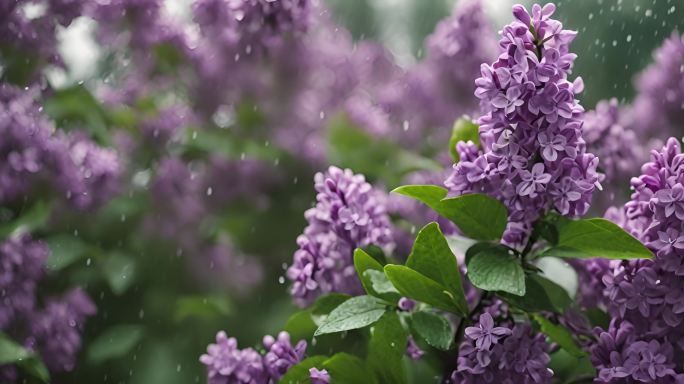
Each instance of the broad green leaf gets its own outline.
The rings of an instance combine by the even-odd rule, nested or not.
[[[571,221],[559,228],[559,237],[558,244],[545,252],[543,256],[551,256],[575,258],[589,258],[596,257],[614,259],[628,259],[653,258],[653,253],[640,242],[614,223],[608,220],[600,218],[578,220]]]
[[[510,304],[528,312],[536,312],[545,311],[561,313],[572,304],[572,300],[565,289],[551,281],[537,274],[528,274],[525,278],[525,294],[521,296],[508,293],[498,293],[503,298]]]
[[[436,212],[440,213],[440,208],[441,202],[447,195],[448,191],[442,187],[434,185],[405,185],[394,189],[392,192],[416,199],[422,202],[432,209]]]
[[[5,223],[0,223],[0,239],[8,236],[18,230],[23,230],[30,232],[40,228],[45,225],[50,216],[52,205],[42,201],[38,201],[28,208],[21,211],[17,217],[13,220]]]
[[[88,245],[76,236],[64,234],[60,234],[44,239],[50,250],[50,255],[47,260],[47,268],[53,271],[58,271],[67,267],[85,256],[88,250]]]
[[[371,270],[364,271],[364,275],[368,276],[371,282],[374,291],[380,294],[392,294],[392,297],[398,301],[401,297],[396,289],[386,276],[383,271]]]
[[[41,360],[34,354],[2,333],[0,331],[0,365],[15,364],[27,373],[43,382],[49,382],[49,372]]]
[[[98,364],[104,361],[114,359],[120,358],[131,352],[141,339],[144,333],[144,328],[139,325],[116,325],[109,328],[99,335],[95,340],[90,343],[87,353],[87,357],[89,362],[94,364]]]
[[[464,312],[468,310],[461,280],[461,275],[456,258],[453,254],[448,244],[437,223],[434,222],[427,225],[418,233],[411,252],[406,263],[406,266],[435,281],[446,288],[450,292],[458,307],[462,308]]]
[[[460,161],[460,157],[456,149],[456,144],[462,141],[464,142],[471,141],[476,145],[480,146],[479,129],[479,125],[466,118],[459,118],[453,125],[451,137],[449,143],[449,151],[452,156],[452,158],[456,163]]]
[[[324,296],[319,297],[313,305],[312,304],[311,310],[314,315],[326,315],[343,303],[351,298],[351,296],[345,294],[335,293],[331,293]]]
[[[551,354],[551,360],[548,367],[554,372],[554,379],[563,384],[584,383],[591,383],[596,376],[596,371],[589,356],[585,356],[578,358],[572,355],[565,350],[561,348]]]
[[[507,222],[507,211],[504,205],[500,201],[483,194],[467,194],[461,196],[443,199],[440,204],[438,213],[450,220],[467,236],[475,240],[488,241],[499,241],[505,229]]]
[[[323,369],[327,370],[331,378],[331,383],[340,384],[354,384],[361,383],[376,384],[377,382],[372,372],[362,360],[357,357],[347,353],[342,352],[334,355],[323,363]]]
[[[386,312],[388,306],[374,296],[362,296],[354,297],[342,303],[329,314],[315,332],[314,336],[361,328],[374,323]]]
[[[32,354],[22,346],[18,344],[6,336],[2,333],[0,333],[0,365],[16,363],[18,361],[24,360],[32,357]]]
[[[193,318],[208,319],[225,317],[231,314],[233,310],[231,301],[227,297],[218,295],[197,295],[195,296],[184,296],[177,299],[174,316],[174,321],[182,321],[189,318]]]
[[[389,311],[375,324],[371,328],[371,338],[369,343],[368,356],[367,361],[369,366],[378,376],[379,382],[384,383],[404,383],[407,381],[405,369],[402,358],[406,352],[407,340],[408,335],[401,323],[397,313],[393,311]]]
[[[44,112],[57,122],[59,126],[67,130],[75,126],[84,127],[91,131],[101,144],[108,144],[109,140],[106,124],[106,116],[104,110],[95,97],[82,85],[76,85],[71,87],[62,89],[55,92],[44,102]]]
[[[284,327],[284,331],[288,332],[293,340],[310,339],[316,331],[317,326],[312,317],[311,310],[302,310],[296,312],[289,317]]]
[[[467,309],[463,307],[459,304],[460,300],[455,299],[448,289],[442,285],[412,269],[405,266],[397,265],[387,265],[384,270],[386,275],[395,287],[402,295],[446,311],[462,315],[467,314]]]
[[[133,258],[123,253],[115,251],[109,254],[101,266],[105,277],[112,291],[116,295],[121,295],[128,289],[135,280],[136,274],[136,260]]]
[[[467,274],[469,279],[473,285],[481,289],[489,291],[499,291],[511,293],[515,295],[521,296],[525,295],[526,290],[525,285],[525,274],[520,262],[515,256],[504,250],[496,248],[492,248],[483,250],[473,256],[467,265]]]
[[[552,341],[556,343],[562,348],[575,357],[581,357],[587,354],[583,351],[582,351],[573,338],[571,333],[568,329],[561,325],[552,323],[551,321],[538,314],[534,314],[533,317],[535,321],[539,324],[541,331],[549,337]]]
[[[432,312],[420,311],[411,314],[411,323],[413,328],[429,345],[442,350],[448,350],[451,348],[454,337],[454,332],[449,322],[442,316]]]
[[[326,356],[319,355],[306,358],[295,365],[288,369],[286,374],[279,381],[280,384],[310,384],[310,374],[309,370],[312,368],[322,369],[324,362],[329,358]]]
[[[597,308],[591,308],[583,311],[590,323],[593,327],[600,327],[603,329],[608,329],[611,318],[606,312],[601,309]]]
[[[358,275],[366,292],[370,295],[378,297],[392,303],[396,303],[401,297],[398,293],[387,279],[384,273],[382,265],[362,249],[356,249],[354,253],[354,264]]]

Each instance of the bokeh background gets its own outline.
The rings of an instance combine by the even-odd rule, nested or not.
[[[324,38],[304,41],[309,46],[324,45],[286,62],[284,56],[267,57],[246,68],[226,65],[213,68],[216,88],[204,84],[201,93],[193,93],[193,64],[175,47],[176,32],[161,33],[160,42],[140,42],[136,24],[119,24],[108,15],[76,17],[68,26],[57,26],[55,46],[64,64],[41,67],[41,110],[63,131],[82,130],[100,146],[116,148],[121,160],[119,188],[97,208],[82,210],[29,195],[2,206],[3,226],[17,230],[16,218],[34,217],[21,225],[50,246],[49,274],[39,285],[39,295],[65,292],[68,287],[82,286],[97,307],[97,313],[86,322],[74,371],[53,375],[57,383],[203,383],[207,375],[197,359],[220,328],[237,337],[244,346],[259,344],[262,335],[279,332],[296,308],[288,294],[285,271],[297,246],[296,239],[306,224],[302,213],[314,202],[313,175],[330,164],[352,167],[388,190],[400,184],[410,169],[441,169],[446,144],[438,138],[450,137],[450,123],[430,127],[442,133],[419,131],[421,107],[380,127],[380,134],[357,131],[353,103],[337,103],[343,107],[319,108],[315,86],[310,95],[294,92],[303,80],[288,77],[291,69],[304,80],[326,64],[343,84],[346,60],[357,55],[370,62],[354,93],[394,92],[405,87],[405,77],[389,74],[410,71],[423,63],[429,51],[425,43],[440,21],[450,16],[457,2],[437,0],[325,0],[315,18],[329,18],[336,27],[326,29]],[[635,77],[653,61],[653,53],[674,31],[684,30],[684,4],[677,0],[564,0],[556,2],[560,21],[580,33],[572,46],[578,57],[573,73],[584,78],[585,90],[579,100],[588,111],[599,101],[613,97],[626,106],[636,97]],[[157,16],[190,35],[202,36],[190,0],[165,0]],[[484,0],[484,15],[493,33],[510,20],[511,0]],[[26,69],[29,64],[11,65],[8,50],[3,52],[3,81],[23,82],[8,69]],[[311,151],[308,136],[297,136],[302,124],[310,124],[322,141]],[[240,93],[236,102],[213,105],[228,89],[250,89],[257,91]],[[269,85],[267,98],[252,82],[252,74],[284,89],[280,95]],[[197,44],[220,44],[210,38],[200,37]],[[459,113],[473,112],[474,96],[470,102]],[[358,120],[373,119],[372,113],[363,110]],[[378,43],[387,49],[383,52],[366,42]],[[403,227],[409,232],[416,229],[407,221]],[[662,139],[662,131],[651,136]]]

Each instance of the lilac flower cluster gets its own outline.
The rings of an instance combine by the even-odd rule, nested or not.
[[[56,31],[59,26],[69,26],[74,19],[82,14],[86,0],[13,0],[4,2],[0,6],[0,45],[23,55],[26,59],[23,65],[30,65],[37,64],[38,69],[42,64],[62,65],[62,61],[57,51],[57,40]],[[26,12],[26,8],[31,6],[41,10],[35,15],[30,15]],[[29,75],[34,78],[35,73]]]
[[[675,31],[654,54],[654,62],[639,75],[636,82],[637,95],[628,113],[629,115],[627,120],[634,131],[644,140],[652,138],[655,131],[660,138],[672,136],[681,137],[681,123],[684,119],[684,36]]]
[[[37,288],[38,284],[45,274],[44,265],[50,251],[44,243],[32,240],[28,234],[19,234],[8,239],[0,245],[0,311],[0,331],[16,340],[30,350],[39,354],[51,372],[65,372],[73,369],[77,353],[81,345],[81,336],[86,318],[94,314],[97,308],[83,291],[76,289],[60,298],[49,298],[42,309],[38,307]],[[16,367],[9,365],[0,365],[0,380],[4,382],[15,382],[20,378]]]
[[[115,151],[97,146],[85,136],[78,134],[68,135],[54,127],[49,121],[42,116],[35,100],[36,93],[34,89],[23,90],[5,85],[0,85],[0,132],[4,138],[0,146],[0,202],[9,202],[30,192],[32,188],[44,183],[57,190],[59,194],[77,208],[88,208],[96,206],[112,197],[116,192],[117,181],[121,171],[120,161]]]
[[[599,102],[595,109],[586,113],[584,119],[584,136],[588,150],[597,155],[601,160],[600,168],[605,176],[605,183],[613,185],[617,188],[625,187],[631,174],[646,158],[646,152],[642,150],[635,132],[623,126],[621,111],[616,98]]]
[[[549,346],[546,342],[543,334],[533,331],[529,324],[515,323],[509,320],[503,320],[496,323],[489,311],[484,311],[475,325],[465,329],[465,339],[459,348],[458,365],[451,377],[453,383],[551,383],[552,372],[546,367],[550,361],[549,352]]]
[[[596,330],[600,339],[592,351],[592,359],[598,370],[601,382],[613,382],[620,379],[626,382],[643,382],[678,383],[684,381],[684,366],[678,356],[684,352],[684,278],[684,238],[681,234],[684,230],[684,156],[676,139],[670,137],[662,151],[651,151],[651,161],[642,166],[642,175],[632,179],[633,197],[624,207],[621,224],[626,230],[646,244],[655,254],[654,260],[644,260],[615,262],[607,274],[603,276],[604,292],[609,312],[613,319],[608,330]]]
[[[267,351],[263,356],[252,348],[239,349],[235,338],[229,338],[223,330],[216,335],[216,344],[210,344],[207,349],[207,353],[200,357],[200,362],[207,366],[209,384],[263,384],[276,383],[287,372],[289,368],[301,361],[305,355],[307,344],[304,340],[299,341],[294,347],[291,343],[288,332],[281,332],[276,339],[271,336],[264,336],[263,344]],[[318,371],[311,374],[320,380],[327,375]]]
[[[472,143],[463,143],[457,147],[461,160],[445,183],[453,196],[472,192],[489,194],[503,201],[509,210],[509,222],[503,240],[510,245],[522,245],[531,229],[532,223],[545,211],[554,208],[564,216],[581,216],[587,211],[594,190],[599,187],[598,158],[585,151],[585,143],[582,137],[582,108],[573,95],[584,88],[580,78],[571,83],[567,79],[576,55],[569,52],[569,45],[576,36],[576,32],[565,30],[560,22],[551,18],[555,8],[552,3],[543,7],[534,4],[531,15],[521,5],[514,6],[513,11],[516,21],[503,28],[501,34],[499,59],[491,65],[483,64],[481,68],[482,76],[476,80],[477,89],[475,94],[482,102],[486,112],[479,120],[482,151],[477,153]]]
[[[364,180],[364,175],[355,174],[349,169],[344,170],[331,166],[326,173],[316,173],[315,178],[315,188],[318,193],[316,206],[304,212],[308,225],[297,241],[299,248],[295,253],[293,263],[287,271],[288,278],[293,282],[291,294],[300,305],[306,305],[320,295],[331,292],[354,294],[362,291],[353,264],[353,252],[355,248],[376,245],[389,252],[393,246],[389,217],[386,212],[385,196]]]
[[[471,0],[459,2],[452,15],[439,23],[433,33],[426,40],[426,58],[410,69],[399,82],[404,85],[400,91],[387,92],[385,103],[392,112],[401,115],[409,124],[409,128],[404,132],[398,132],[406,143],[428,140],[433,140],[437,143],[448,138],[449,129],[456,119],[466,113],[471,114],[477,112],[478,106],[471,96],[475,90],[473,79],[479,74],[480,63],[492,61],[496,56],[496,43],[493,32],[480,2]]]

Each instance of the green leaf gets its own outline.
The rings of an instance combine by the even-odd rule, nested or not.
[[[331,378],[331,383],[340,384],[351,384],[364,383],[373,384],[377,383],[374,376],[367,366],[362,360],[355,356],[342,352],[334,355],[323,363],[323,369],[327,370]]]
[[[136,260],[133,258],[123,253],[115,251],[108,255],[103,263],[102,268],[105,277],[112,291],[116,295],[121,295],[128,289],[135,280],[136,274]]]
[[[498,294],[510,304],[527,312],[536,312],[545,311],[561,313],[572,304],[572,300],[565,289],[551,281],[537,274],[530,274],[525,277],[525,294],[521,296],[508,293],[500,293]]]
[[[0,224],[0,238],[4,238],[19,230],[24,230],[28,232],[31,232],[44,226],[49,218],[51,211],[52,205],[42,201],[38,201],[29,208],[20,212],[18,216],[15,220],[5,223]]]
[[[392,283],[402,295],[446,311],[462,315],[467,314],[466,310],[459,305],[459,300],[456,300],[446,287],[412,269],[405,266],[397,265],[387,265],[384,270],[386,275]]]
[[[584,356],[580,358],[573,356],[562,348],[551,354],[551,360],[548,367],[554,372],[554,379],[563,384],[591,383],[596,376],[596,371],[591,361],[589,356]]]
[[[60,127],[67,130],[75,126],[84,127],[91,131],[101,144],[108,144],[109,140],[107,132],[106,119],[106,115],[102,107],[95,97],[82,85],[76,85],[71,87],[59,90],[53,93],[44,103],[44,107],[45,113],[58,123]]]
[[[362,249],[356,249],[354,253],[354,264],[358,275],[366,292],[370,295],[378,297],[392,303],[396,303],[401,297],[384,275],[383,266]]]
[[[418,233],[411,252],[406,263],[406,266],[433,280],[446,288],[450,292],[458,307],[462,309],[465,314],[467,311],[467,305],[461,280],[461,275],[456,258],[453,254],[446,239],[440,230],[438,224],[434,222],[427,225]]]
[[[362,296],[354,297],[346,301],[333,310],[325,319],[316,331],[314,336],[361,328],[374,323],[384,314],[387,308],[385,304],[377,298],[368,295]]]
[[[388,263],[387,262],[386,257],[384,252],[383,249],[375,245],[369,245],[367,246],[362,248],[364,252],[365,252],[375,260],[383,266]]]
[[[0,365],[15,364],[23,369],[28,374],[44,382],[49,382],[49,372],[41,360],[34,354],[8,337],[4,334],[0,332]]]
[[[518,259],[513,255],[506,251],[499,248],[491,248],[485,249],[475,254],[467,264],[467,274],[469,279],[473,285],[481,289],[489,291],[499,291],[511,293],[522,297],[526,292],[524,271]]]
[[[312,313],[315,315],[326,315],[343,303],[352,297],[349,295],[337,293],[331,293],[324,296],[319,297],[311,308]]]
[[[47,268],[53,271],[59,271],[67,267],[85,256],[88,250],[88,245],[76,236],[64,234],[60,234],[49,237],[45,240],[50,250],[50,255],[47,260]]]
[[[316,355],[305,359],[288,369],[286,374],[280,379],[279,384],[310,384],[310,374],[309,369],[314,368],[323,369],[323,364],[328,360],[328,356]]]
[[[500,201],[483,194],[467,194],[452,198],[446,198],[441,201],[439,213],[443,216],[450,220],[467,236],[475,240],[488,241],[499,241],[507,224],[507,211],[504,205]]]
[[[584,311],[584,312],[592,327],[600,327],[603,329],[608,329],[611,318],[606,312],[601,309],[597,308],[591,308]]]
[[[316,331],[317,326],[312,317],[311,310],[302,310],[296,312],[289,317],[284,327],[284,331],[288,332],[293,340],[310,339]]]
[[[448,350],[452,347],[452,343],[454,339],[454,332],[450,324],[443,316],[431,312],[421,311],[411,314],[411,323],[413,328],[420,337],[421,337],[430,345],[441,350]]]
[[[226,297],[218,295],[213,296],[209,295],[198,295],[196,296],[184,296],[177,299],[174,316],[174,320],[178,322],[189,318],[214,319],[227,316],[232,313],[232,302]]]
[[[371,338],[369,344],[368,356],[367,361],[369,366],[377,375],[380,383],[404,383],[407,381],[405,368],[402,360],[406,350],[408,336],[406,331],[403,327],[396,312],[389,310],[371,329]]]
[[[13,341],[6,336],[2,333],[0,333],[0,365],[11,364],[30,358],[32,354],[22,346]]]
[[[91,342],[87,352],[87,356],[89,363],[98,364],[107,360],[120,358],[128,354],[139,342],[143,336],[144,332],[144,328],[139,325],[116,325],[109,328],[99,335],[95,340]]]
[[[539,324],[541,331],[549,337],[549,339],[558,344],[562,348],[575,357],[581,357],[587,355],[576,343],[572,336],[572,334],[568,329],[561,325],[552,323],[551,321],[538,314],[532,314],[534,320]]]
[[[455,163],[460,162],[460,157],[456,149],[456,144],[462,141],[464,142],[471,141],[476,145],[480,146],[479,130],[479,126],[470,120],[465,118],[459,118],[454,124],[451,137],[449,143],[449,151]]]
[[[614,223],[608,220],[599,218],[571,221],[559,228],[559,236],[558,245],[544,252],[543,256],[553,256],[575,258],[589,258],[596,257],[614,259],[629,259],[652,258],[653,253],[640,242]]]
[[[394,189],[391,193],[397,193],[421,201],[436,212],[440,213],[440,208],[441,202],[447,195],[448,191],[442,187],[434,185],[405,185]]]

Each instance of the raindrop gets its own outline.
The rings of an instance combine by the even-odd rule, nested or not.
[[[86,266],[90,266],[91,264],[91,258],[88,258],[86,262]]]
[[[279,284],[284,284],[285,282],[285,278],[282,276],[281,275],[278,279]]]
[[[324,111],[320,111],[319,116],[322,121],[325,117],[325,113]]]
[[[240,156],[241,161],[242,160],[245,160],[245,154],[243,151]]]
[[[181,364],[178,364],[176,368],[177,373],[178,372],[181,372]]]
[[[206,191],[207,196],[211,196],[213,193],[213,189],[210,187],[208,187]]]
[[[126,221],[126,217],[127,218],[125,214],[121,214],[120,219],[120,220],[122,223]]]
[[[631,42],[632,38],[632,35],[631,34],[627,36],[626,39],[627,42]]]
[[[409,122],[408,120],[404,120],[403,123],[403,129],[404,131],[408,131],[409,127]]]
[[[617,46],[617,40],[613,40],[612,45],[612,46],[616,47],[614,46]]]

